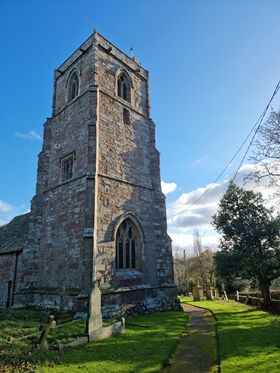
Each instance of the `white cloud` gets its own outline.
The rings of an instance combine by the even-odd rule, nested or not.
[[[199,204],[203,203],[204,205],[206,199],[207,203],[215,203],[220,196],[224,193],[228,185],[228,181],[224,181],[219,184],[217,183],[209,184],[204,187],[202,187],[198,188],[193,191],[186,193],[181,194],[181,195],[175,203],[173,207],[174,207],[175,210],[180,205],[185,205],[189,206],[190,205],[199,203]]]
[[[15,216],[20,215],[26,213],[28,208],[26,204],[19,206],[14,206],[2,200],[0,200],[0,226],[9,223]]]
[[[170,193],[176,190],[177,186],[175,183],[167,183],[163,181],[161,181],[161,185],[162,191],[166,196],[169,192]]]
[[[189,192],[181,194],[174,202],[168,203],[167,213],[168,221],[168,227],[169,233],[173,240],[175,245],[184,246],[192,246],[192,230],[197,227],[202,231],[206,233],[202,240],[204,246],[208,246],[212,247],[217,246],[218,240],[218,235],[214,231],[210,224],[213,216],[216,212],[218,208],[218,204],[220,199],[227,189],[230,181],[228,177],[218,183],[212,183]],[[267,188],[268,182],[263,179],[260,183],[256,183],[250,180],[244,184],[244,177],[256,169],[259,165],[249,164],[244,164],[240,169],[235,179],[235,183],[246,188],[262,193],[264,198],[268,200],[268,205],[275,205],[275,198],[273,199],[275,191],[271,187]]]
[[[169,233],[170,237],[171,237],[172,241],[173,250],[179,249],[186,249],[187,253],[192,253],[193,251],[193,236],[192,231],[189,231],[189,233],[183,232],[179,232]],[[216,235],[210,235],[210,234],[202,238],[202,245],[204,249],[209,248],[213,250],[213,251],[216,250],[217,246],[218,246],[219,236],[215,234]]]
[[[9,204],[1,200],[0,201],[0,213],[6,213],[11,211],[12,210],[12,206]]]
[[[42,137],[37,133],[33,130],[30,130],[30,131],[26,133],[22,133],[16,132],[15,135],[16,137],[21,138],[27,140],[37,140],[41,141],[42,139]]]

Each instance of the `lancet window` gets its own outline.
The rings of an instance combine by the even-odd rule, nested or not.
[[[72,101],[74,98],[78,96],[79,92],[79,79],[78,75],[76,71],[74,71],[70,77],[68,84],[68,102]]]
[[[131,84],[127,75],[128,74],[122,73],[121,73],[118,78],[117,85],[117,90],[118,96],[129,102],[131,101]]]

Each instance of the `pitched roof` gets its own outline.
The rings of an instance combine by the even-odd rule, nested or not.
[[[17,216],[7,224],[0,227],[0,253],[12,252],[22,250],[27,242],[28,235],[28,231],[30,216],[30,212],[22,215]]]

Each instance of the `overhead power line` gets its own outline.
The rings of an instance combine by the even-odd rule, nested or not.
[[[255,130],[254,134],[245,152],[237,169],[232,179],[231,180],[231,184],[233,183],[247,155],[249,150],[253,143],[254,139],[257,134],[268,110],[270,106],[280,87],[280,81],[279,81],[266,107],[256,123],[246,138],[244,143],[246,142],[252,132]],[[202,237],[206,235],[210,228],[211,224],[211,222],[210,222],[207,227],[205,231],[203,232]]]
[[[255,131],[251,140],[244,154],[236,171],[231,181],[231,183],[233,183],[244,161],[247,155],[249,150],[252,145],[255,138],[266,115],[267,111],[268,110],[270,106],[280,87],[280,81],[279,81],[268,103],[262,114],[259,119],[257,123],[259,122],[259,124],[254,126],[250,133],[251,134],[255,127]]]
[[[245,159],[252,144],[257,133],[270,106],[280,87],[280,80],[279,80],[269,101],[262,113],[256,122],[235,153],[231,159],[227,164],[222,171],[217,177],[211,184],[214,184],[222,177],[233,161],[237,156],[253,132],[255,132],[246,150],[236,171],[231,181],[233,183]],[[190,209],[194,206],[212,190],[211,186],[203,192],[200,197],[197,198],[191,205],[184,209],[176,213],[169,216],[171,218],[177,216]]]

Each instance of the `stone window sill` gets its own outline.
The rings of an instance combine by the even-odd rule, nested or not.
[[[136,269],[116,269],[115,272],[115,276],[119,279],[139,278],[142,277],[143,273]]]

